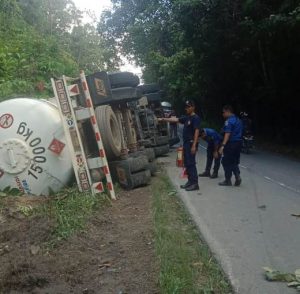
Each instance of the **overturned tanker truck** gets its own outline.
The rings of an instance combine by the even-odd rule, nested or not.
[[[160,106],[161,92],[157,84],[140,85],[139,77],[129,72],[119,72],[113,73],[97,72],[86,77],[87,82],[93,104],[94,110],[112,177],[115,182],[119,182],[122,187],[129,189],[148,184],[151,177],[157,171],[156,157],[167,154],[169,150],[169,133],[166,125],[157,123],[157,117],[164,115]],[[0,190],[17,188],[22,194],[43,195],[48,195],[52,192],[57,192],[74,180],[74,173],[70,154],[58,108],[54,99],[49,100],[26,98],[10,99],[0,103]],[[83,120],[80,124],[80,129],[84,143],[85,154],[90,158],[99,151],[94,139],[91,124]],[[91,170],[91,176],[96,181],[106,178],[103,171],[99,170]],[[86,107],[86,99],[79,93],[76,97],[76,107]],[[82,86],[78,83],[78,87]]]

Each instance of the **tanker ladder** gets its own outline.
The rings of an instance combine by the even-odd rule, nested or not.
[[[58,79],[51,79],[53,89],[58,106],[63,125],[66,140],[70,153],[78,187],[80,192],[86,192],[91,191],[93,195],[104,191],[104,186],[101,180],[101,174],[105,174],[107,186],[111,199],[115,200],[116,198],[113,184],[101,136],[96,119],[93,105],[85,75],[81,70],[79,78],[69,78],[65,76]],[[86,151],[88,148],[86,140],[84,140],[85,134],[84,128],[81,127],[81,123],[90,120],[94,136],[92,136],[94,141],[89,143],[96,143],[99,151],[99,157],[88,157]],[[76,97],[84,97],[86,107],[78,107]],[[67,85],[70,81],[75,81],[75,84]]]

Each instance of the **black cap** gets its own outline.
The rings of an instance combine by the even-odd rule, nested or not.
[[[192,100],[189,100],[185,101],[185,107],[195,107],[195,102]]]

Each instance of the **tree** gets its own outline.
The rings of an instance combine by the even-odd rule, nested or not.
[[[115,50],[110,50],[110,48],[106,48],[105,45],[95,27],[89,24],[79,26],[75,26],[72,30],[69,40],[69,47],[71,52],[78,64],[80,68],[84,69],[88,72],[93,72],[101,70],[107,70],[105,71],[113,70],[117,67],[117,59]]]
[[[38,31],[44,34],[51,35],[56,35],[61,37],[68,33],[72,28],[72,26],[81,24],[82,12],[77,9],[73,1],[69,0],[19,0],[19,5],[22,11],[23,18],[28,24],[32,26]]]
[[[114,0],[112,10],[104,13],[98,27],[107,42],[121,49],[123,53],[134,57],[144,68],[144,77],[149,81],[161,81],[169,99],[179,103],[182,97],[196,98],[208,119],[220,121],[220,110],[223,104],[230,103],[238,110],[248,111],[253,118],[257,129],[262,135],[271,137],[279,142],[286,142],[292,135],[294,140],[300,142],[299,130],[300,126],[297,113],[300,106],[299,99],[296,99],[299,87],[298,78],[298,70],[300,63],[300,1],[286,0],[282,1],[222,0],[211,1],[185,0],[165,0],[131,1]],[[275,120],[277,128],[272,127]]]
[[[91,24],[83,25],[81,20],[83,13],[77,9],[72,1],[68,0],[0,0],[0,36],[1,40],[0,47],[0,99],[6,99],[13,96],[20,95],[40,96],[53,95],[50,83],[50,77],[63,75],[77,76],[80,67],[88,72],[99,70],[112,70],[118,65],[118,59],[115,55],[115,51],[105,47],[100,36]]]

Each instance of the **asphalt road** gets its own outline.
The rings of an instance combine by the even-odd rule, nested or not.
[[[262,267],[267,266],[283,271],[293,272],[300,267],[300,219],[290,215],[294,214],[300,214],[300,163],[286,158],[258,151],[249,155],[242,155],[241,162],[241,174],[243,181],[241,187],[219,187],[217,183],[223,179],[223,171],[221,167],[219,179],[213,180],[208,178],[200,179],[200,192],[187,192],[180,189],[179,185],[186,181],[179,178],[180,170],[174,167],[176,156],[175,150],[168,158],[164,158],[169,176],[180,193],[181,197],[197,224],[203,237],[216,255],[230,279],[236,293],[247,294],[259,294],[296,293],[296,290],[287,288],[285,283],[272,283],[265,280]],[[200,147],[198,157],[198,172],[203,172],[206,158],[204,149]]]

